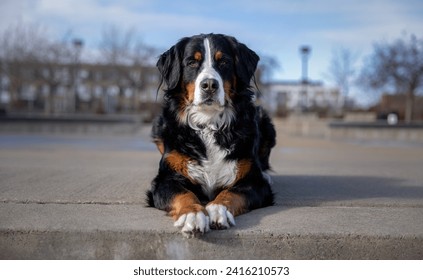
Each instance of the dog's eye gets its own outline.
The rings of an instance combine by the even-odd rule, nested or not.
[[[188,61],[187,66],[191,67],[192,68],[197,68],[199,66],[199,62],[195,60],[190,60],[192,61]]]
[[[222,68],[227,66],[228,64],[229,66],[229,62],[226,60],[224,59],[220,59],[218,63],[219,67],[223,67]]]

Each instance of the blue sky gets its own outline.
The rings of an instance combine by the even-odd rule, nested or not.
[[[300,55],[298,50],[299,46],[306,44],[311,46],[312,50],[309,62],[309,77],[315,80],[322,80],[327,84],[331,83],[326,76],[332,50],[338,47],[347,48],[363,57],[371,53],[373,42],[388,41],[400,37],[403,32],[423,38],[423,0],[366,0],[346,1],[324,0],[315,1],[307,0],[232,0],[221,1],[189,0],[175,1],[155,0],[134,1],[92,0],[0,0],[0,31],[17,22],[35,22],[47,27],[52,36],[60,38],[71,29],[73,36],[84,39],[86,52],[94,50],[98,47],[103,27],[112,24],[124,29],[134,28],[146,43],[157,47],[164,51],[182,37],[202,33],[223,33],[233,35],[258,53],[275,57],[282,67],[273,75],[276,80],[299,79],[301,75]]]

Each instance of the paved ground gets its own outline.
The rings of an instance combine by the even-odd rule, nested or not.
[[[398,142],[373,142],[333,141],[288,136],[277,122],[279,130],[278,143],[272,155],[274,189],[277,194],[277,202],[275,206],[253,211],[236,218],[237,226],[225,231],[213,231],[199,239],[185,239],[172,225],[171,219],[161,211],[145,207],[144,194],[157,170],[159,155],[148,139],[149,127],[134,135],[108,136],[9,134],[1,133],[0,141],[0,259],[183,259],[370,259],[423,259],[423,145],[411,146]]]

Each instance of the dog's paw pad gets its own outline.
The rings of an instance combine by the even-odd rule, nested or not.
[[[210,230],[209,223],[209,217],[205,215],[202,211],[197,212],[190,212],[186,214],[181,215],[178,219],[174,224],[174,226],[180,228],[183,235],[188,238],[196,237],[201,235],[205,233]]]
[[[210,221],[210,228],[213,229],[218,229],[218,230],[230,228],[230,227],[235,225],[235,221],[234,217],[227,208],[226,206],[219,204],[209,204],[209,205],[205,207],[209,215]]]

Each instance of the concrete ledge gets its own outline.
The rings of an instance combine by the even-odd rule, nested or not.
[[[163,212],[138,205],[34,205],[2,204],[0,208],[2,224],[0,230],[0,259],[7,259],[245,259],[423,259],[423,224],[415,222],[423,217],[423,209],[375,208],[348,208],[344,207],[304,208],[267,207],[238,217],[237,226],[225,231],[213,231],[200,238],[186,239],[171,224],[170,218],[163,215]],[[16,213],[14,218],[6,214]]]
[[[8,115],[0,118],[0,132],[27,133],[56,133],[103,134],[119,134],[136,133],[140,128],[143,122],[144,117],[140,115],[62,115],[51,117],[52,116],[36,115]]]
[[[7,259],[167,259],[309,259],[411,259],[422,260],[423,254],[421,248],[423,244],[423,238],[412,238],[392,237],[380,238],[357,235],[340,235],[336,236],[318,235],[260,235],[225,237],[220,233],[212,233],[201,239],[183,239],[177,234],[169,234],[146,232],[106,232],[102,231],[90,232],[24,232],[14,231],[12,232],[0,232],[1,248],[0,259]]]
[[[82,114],[68,115],[46,116],[47,115],[20,114],[10,114],[5,116],[0,117],[0,123],[5,123],[12,122],[19,123],[17,122],[38,123],[44,122],[49,123],[108,123],[137,123],[142,120],[141,116],[133,115],[91,115],[93,114],[86,115]]]
[[[419,142],[423,144],[423,124],[417,123],[406,124],[402,123],[395,125],[390,125],[385,122],[329,122],[328,127],[329,125],[328,138],[336,138],[363,140],[367,139],[374,140],[406,141]]]
[[[364,140],[402,141],[406,141],[410,142],[423,144],[423,123],[418,123],[406,124],[402,123],[395,125],[389,125],[383,121],[364,122],[350,121],[336,121],[324,119],[320,119],[311,117],[293,117],[282,121],[281,122],[281,127],[285,132],[295,136],[316,137],[320,138],[333,139]]]
[[[407,124],[403,123],[399,123],[395,125],[390,125],[386,123],[386,121],[364,122],[352,122],[336,121],[332,121],[330,122],[329,123],[329,127],[332,128],[357,128],[368,129],[372,128],[389,129],[423,129],[423,124],[419,122],[420,123],[413,123]]]

